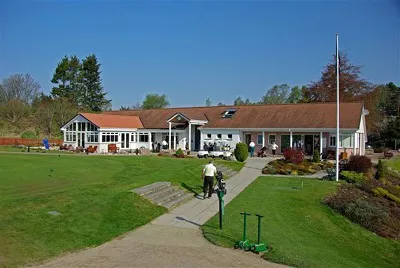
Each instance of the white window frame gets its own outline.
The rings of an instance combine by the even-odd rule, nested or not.
[[[227,134],[227,139],[232,140],[233,138],[233,134]]]
[[[273,140],[276,144],[276,134],[268,134],[268,144],[270,144],[270,145],[274,143],[272,142],[271,141],[271,136],[274,136],[274,140]]]
[[[257,137],[257,145],[262,145],[263,143],[263,135],[262,134],[258,134]],[[259,142],[260,140],[259,139],[261,136],[261,143]]]
[[[332,147],[336,147],[336,136],[334,135],[330,135],[329,138],[329,146]]]
[[[222,134],[217,134],[217,138],[215,139],[222,139]]]

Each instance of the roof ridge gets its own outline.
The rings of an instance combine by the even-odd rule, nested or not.
[[[162,110],[183,109],[198,109],[221,108],[226,107],[227,109],[231,108],[252,107],[278,106],[303,105],[330,104],[336,104],[336,102],[309,102],[305,103],[293,103],[271,104],[261,104],[239,105],[227,105],[205,106],[199,106],[173,107],[157,108],[147,109],[127,110],[122,110],[124,111],[152,111],[156,110],[158,111]],[[344,102],[339,102],[342,103],[359,103],[363,103],[363,101],[348,101]],[[110,111],[107,112],[118,112],[123,111],[121,110],[114,110]]]

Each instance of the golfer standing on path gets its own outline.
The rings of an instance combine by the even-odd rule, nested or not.
[[[207,192],[208,190],[208,198],[211,198],[213,191],[214,181],[214,177],[216,174],[217,170],[215,166],[213,164],[213,160],[210,160],[208,164],[204,167],[202,174],[202,178],[204,179],[203,192],[204,190],[204,199],[206,198]]]
[[[252,140],[249,145],[250,149],[250,156],[253,157],[254,156],[255,144]]]

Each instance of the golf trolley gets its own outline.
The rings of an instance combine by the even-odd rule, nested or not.
[[[216,177],[217,183],[217,187],[214,191],[218,193],[219,192],[223,192],[225,196],[227,194],[226,183],[224,179],[223,180],[223,175],[221,171],[217,171]]]

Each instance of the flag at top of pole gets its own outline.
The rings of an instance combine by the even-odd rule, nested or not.
[[[339,124],[340,113],[339,112],[339,77],[340,71],[339,73],[340,68],[339,61],[339,37],[337,33],[336,35],[336,87],[337,92],[336,97],[337,97],[336,112],[336,160],[336,181],[340,180],[339,179],[339,143],[340,139]]]

